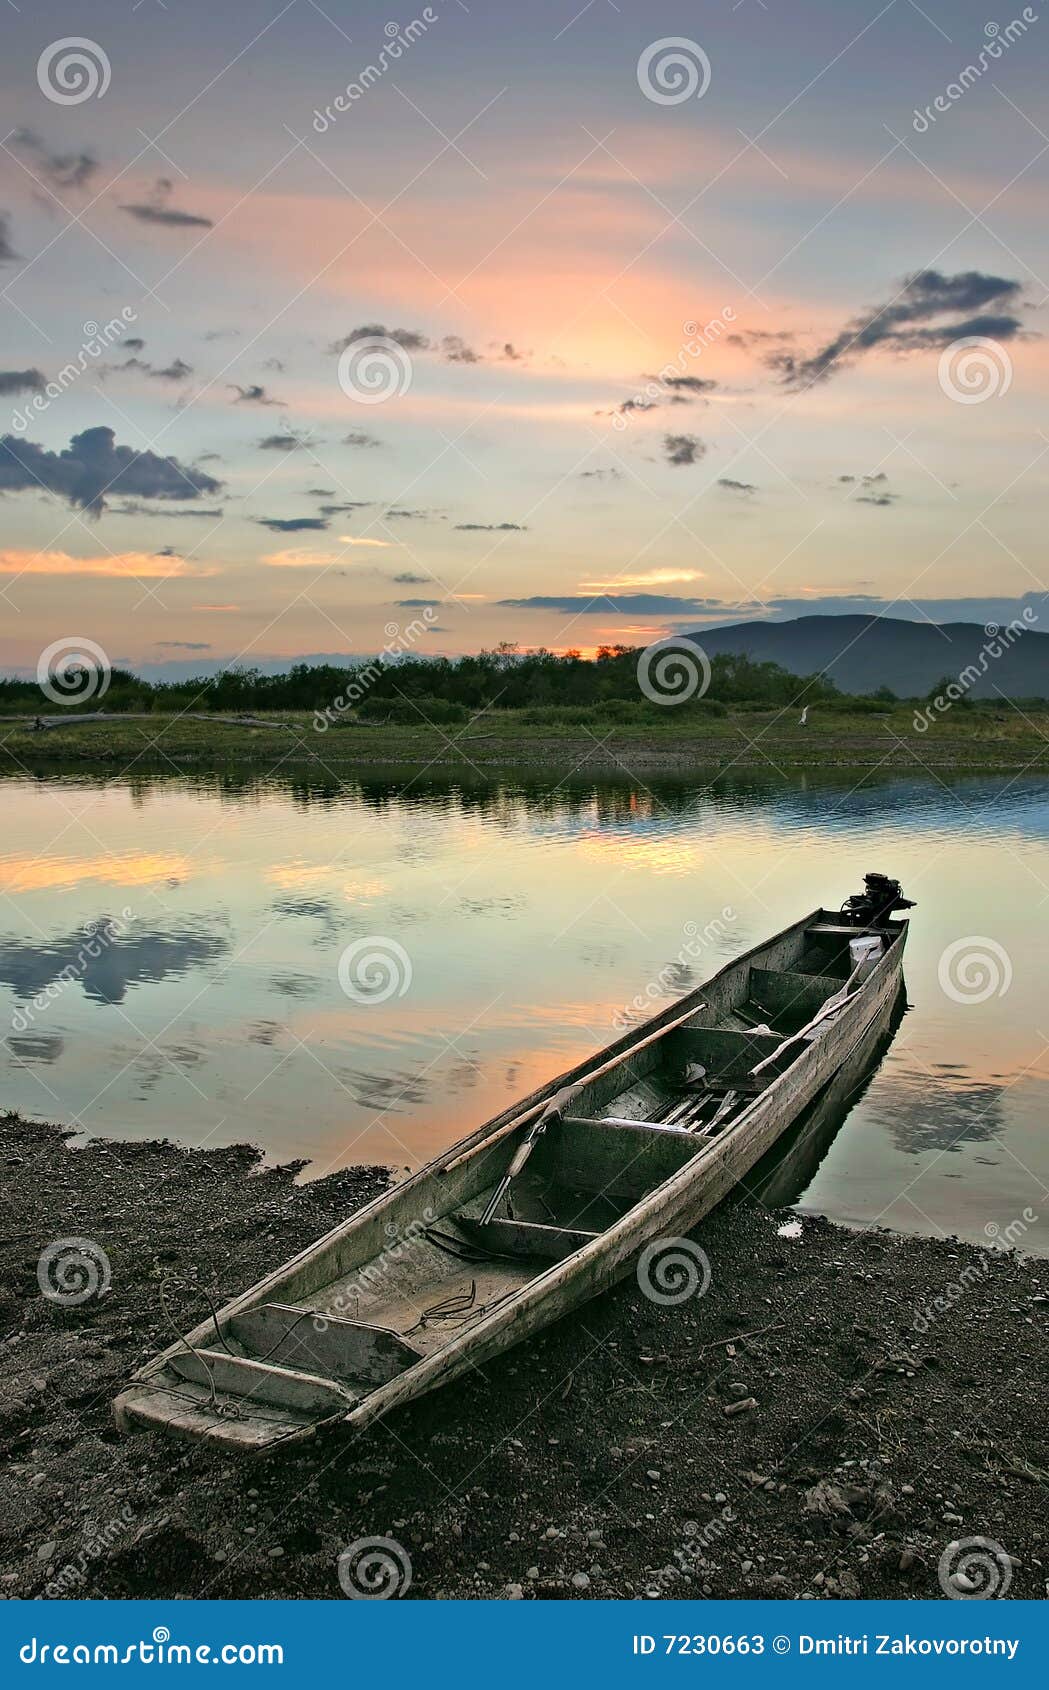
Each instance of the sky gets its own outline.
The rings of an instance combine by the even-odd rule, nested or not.
[[[706,5],[628,0],[443,0],[432,6],[305,0],[0,0],[0,672],[29,673],[56,643],[93,640],[112,662],[159,674],[410,648],[453,655],[509,641],[583,651],[756,617],[864,610],[930,620],[1001,620],[1046,592],[1043,535],[1048,476],[1049,15],[962,0],[713,0]]]

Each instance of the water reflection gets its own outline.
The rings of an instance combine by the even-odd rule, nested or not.
[[[310,1174],[363,1159],[413,1166],[613,1036],[618,1018],[638,998],[655,1009],[809,909],[841,900],[872,867],[898,875],[917,902],[905,967],[913,1008],[865,1085],[848,1087],[835,1127],[790,1141],[802,1204],[849,1220],[979,1236],[1031,1205],[1043,1212],[1049,1149],[1042,1126],[1047,1042],[1039,1037],[1043,992],[1031,921],[1049,883],[1049,788],[1036,779],[868,780],[857,788],[848,770],[795,778],[735,773],[711,781],[533,778],[488,782],[406,772],[338,782],[311,776],[206,775],[194,780],[71,778],[3,783],[9,854],[0,854],[0,1037],[6,1036],[0,1103],[118,1137],[172,1136],[185,1143],[255,1140],[275,1157],[311,1157]],[[973,1004],[945,996],[936,968],[943,949],[963,934],[986,934],[1007,949],[1014,973],[1007,997]],[[401,946],[412,963],[405,995],[354,1002],[339,988],[338,959],[352,940],[379,936]],[[131,911],[121,934],[81,968],[76,959],[102,904]]]

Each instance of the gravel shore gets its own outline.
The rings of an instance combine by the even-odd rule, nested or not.
[[[0,1117],[0,1322],[4,1354],[0,1431],[0,1592],[9,1597],[339,1597],[338,1556],[362,1538],[392,1537],[411,1566],[410,1598],[939,1597],[942,1565],[955,1569],[957,1595],[989,1585],[1014,1597],[1045,1597],[1049,1575],[1046,1311],[1049,1307],[1049,1261],[945,1241],[849,1232],[815,1218],[799,1222],[747,1200],[721,1207],[696,1234],[712,1265],[708,1292],[667,1307],[648,1301],[632,1280],[484,1371],[349,1441],[324,1441],[270,1463],[236,1462],[201,1448],[115,1432],[109,1403],[129,1371],[173,1335],[159,1293],[181,1327],[252,1282],[386,1186],[387,1170],[363,1167],[297,1185],[298,1167],[266,1168],[250,1146],[190,1153],[167,1143],[70,1145],[60,1128]],[[49,1243],[86,1238],[104,1251],[110,1278],[104,1294],[70,1306],[42,1294],[37,1267]],[[974,1561],[957,1544],[986,1538]]]

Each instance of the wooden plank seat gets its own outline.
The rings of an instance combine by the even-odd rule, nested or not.
[[[180,1377],[213,1388],[217,1394],[251,1399],[300,1412],[321,1415],[348,1411],[360,1399],[360,1395],[331,1380],[215,1350],[186,1350],[172,1354],[170,1365]]]
[[[233,1317],[226,1331],[249,1358],[285,1367],[330,1375],[336,1379],[372,1386],[388,1382],[420,1359],[420,1352],[396,1331],[351,1320],[327,1310],[275,1303],[258,1305]]]
[[[562,1260],[599,1235],[594,1231],[499,1217],[484,1224],[459,1216],[456,1224],[469,1242],[482,1244],[496,1253],[556,1260]]]

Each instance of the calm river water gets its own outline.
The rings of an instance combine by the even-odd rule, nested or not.
[[[408,777],[328,788],[290,781],[25,779],[0,783],[4,822],[0,860],[0,1105],[114,1138],[171,1137],[188,1146],[254,1141],[273,1159],[309,1158],[308,1177],[360,1160],[413,1166],[617,1033],[613,1025],[638,995],[654,1008],[812,907],[838,904],[872,868],[897,876],[917,902],[906,958],[908,1010],[880,1067],[798,1195],[801,1207],[842,1219],[985,1241],[1008,1228],[1023,1247],[1049,1253],[1049,1017],[1044,940],[1049,889],[1049,784],[1008,776],[953,782],[887,780],[855,790],[806,775],[792,785],[558,782],[461,786]]]

